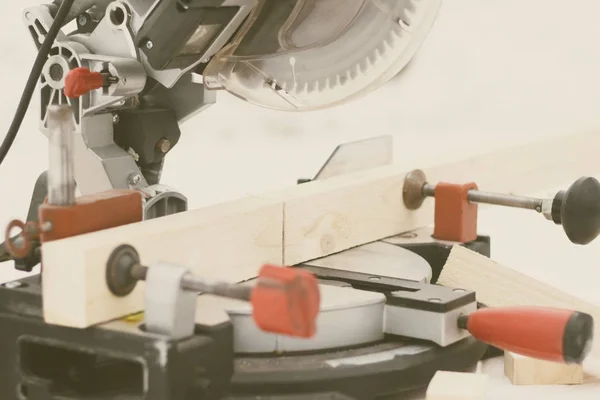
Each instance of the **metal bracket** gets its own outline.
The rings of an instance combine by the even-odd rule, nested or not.
[[[393,136],[381,136],[342,144],[337,146],[317,173],[312,179],[308,178],[304,178],[298,179],[297,183],[306,183],[312,181],[321,180],[345,174],[362,171],[384,166],[389,165],[393,162]]]
[[[314,180],[320,180],[344,174],[366,170],[391,164],[393,160],[393,136],[382,136],[338,145],[313,179]]]
[[[166,263],[158,263],[148,269],[146,280],[145,295],[145,329],[149,332],[167,336],[175,340],[193,336],[195,328],[196,304],[198,293],[182,289],[182,280],[189,272],[188,268]]]
[[[187,211],[187,198],[182,194],[165,185],[158,184],[140,188],[140,189],[147,197],[144,201],[144,219],[152,219],[178,213]]]
[[[380,292],[385,294],[387,299],[384,311],[385,315],[383,333],[431,341],[443,347],[450,345],[470,336],[469,331],[458,329],[457,318],[461,315],[466,315],[477,310],[475,291],[453,288],[394,278],[311,266],[303,264],[302,268],[312,273],[322,280],[331,280],[345,282],[355,289]]]

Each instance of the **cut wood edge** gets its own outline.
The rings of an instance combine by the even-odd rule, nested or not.
[[[461,246],[455,245],[452,249],[437,283],[441,285],[476,291],[477,301],[491,307],[518,306],[532,306],[551,307],[575,310],[589,314],[593,317],[595,324],[600,320],[600,308],[526,275],[504,266],[487,257]],[[590,354],[596,357],[600,357],[600,330],[595,329],[592,349]]]
[[[584,383],[585,377],[583,365],[577,364],[569,364],[546,361],[520,355],[505,351],[504,356],[504,372],[513,385],[576,385]]]
[[[426,393],[426,400],[485,400],[488,389],[489,381],[489,376],[479,373],[440,371],[436,372],[429,384]]]
[[[404,177],[409,170],[393,165],[307,183],[289,188],[218,205],[49,243],[43,244],[44,312],[46,322],[82,328],[142,310],[141,295],[143,283],[127,298],[114,298],[104,286],[104,263],[114,246],[124,242],[137,246],[146,265],[161,260],[184,264],[207,279],[216,278],[236,282],[252,278],[260,266],[258,261],[292,265],[312,260],[428,225],[433,221],[433,200],[427,200],[419,210],[410,211],[405,208],[402,199]],[[461,182],[474,181],[484,190],[514,193],[523,193],[546,188],[559,181],[576,178],[597,167],[596,156],[600,148],[599,132],[555,137],[549,140],[505,148],[443,165],[434,160],[421,164],[430,182]],[[270,220],[268,245],[255,245],[253,238],[265,223],[265,219]],[[223,225],[222,221],[227,221],[227,230],[220,226],[217,230],[225,240],[208,233],[210,224]],[[183,236],[182,231],[204,232],[204,239]],[[245,233],[239,231],[235,223],[238,219],[246,221]],[[243,257],[249,265],[241,266],[231,260]],[[218,272],[197,265],[203,262],[210,263]],[[574,151],[579,155],[575,163],[570,155]],[[152,240],[156,245],[143,245]],[[229,238],[237,236],[238,242]]]
[[[406,165],[395,164],[385,166],[261,194],[255,197],[284,202],[284,263],[291,265],[320,258],[351,248],[429,225],[433,222],[433,200],[429,199],[416,211],[407,211],[402,200],[404,178],[411,170]],[[600,130],[571,135],[556,136],[546,140],[512,146],[463,158],[443,161],[431,160],[414,166],[424,171],[429,182],[434,183],[442,181],[454,183],[476,182],[482,190],[504,193],[523,194],[531,193],[574,180],[585,174],[600,172],[600,166],[596,161],[600,146]],[[577,162],[573,162],[572,154],[578,154]]]

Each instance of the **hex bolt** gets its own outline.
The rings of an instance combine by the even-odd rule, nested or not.
[[[22,287],[23,285],[23,283],[19,281],[11,281],[13,282],[8,282],[4,284],[4,288],[5,287],[9,289],[17,289]]]
[[[593,177],[581,177],[566,190],[558,192],[554,197],[545,199],[488,192],[472,189],[467,192],[467,201],[474,203],[479,203],[534,210],[558,225],[562,225],[567,236],[573,243],[582,245],[590,243],[600,234],[600,182]],[[405,177],[403,191],[403,198],[405,206],[411,210],[419,209],[426,197],[435,197],[435,185],[427,183],[425,175],[422,170],[413,170]]]
[[[129,178],[129,181],[131,185],[137,185],[140,183],[142,179],[141,175],[136,173],[132,173]]]
[[[162,153],[167,153],[171,148],[171,141],[165,138],[161,138],[157,143],[157,145],[156,146],[158,151]]]
[[[77,21],[80,24],[78,25],[85,26],[87,24],[88,20],[88,18],[86,14],[82,14],[78,16]]]

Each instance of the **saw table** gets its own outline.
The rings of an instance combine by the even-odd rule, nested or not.
[[[296,399],[303,392],[306,399],[335,394],[357,399],[370,398],[373,386],[380,387],[381,394],[424,387],[438,369],[464,370],[472,367],[488,350],[488,346],[468,336],[445,348],[431,341],[447,340],[442,324],[428,333],[432,340],[408,340],[382,331],[382,309],[386,292],[396,287],[407,291],[406,282],[427,282],[451,247],[446,244],[422,242],[418,235],[399,245],[381,242],[354,249],[340,256],[357,256],[351,272],[318,266],[336,263],[336,255],[300,267],[314,273],[322,280],[322,302],[318,336],[310,341],[265,335],[253,326],[247,304],[235,301],[228,310],[232,321],[208,326],[196,326],[193,336],[174,341],[166,347],[164,339],[140,329],[143,316],[132,316],[84,330],[48,325],[43,322],[39,276],[5,284],[0,290],[2,343],[20,343],[4,349],[1,368],[15,372],[2,375],[0,386],[3,398],[12,398],[15,388],[27,392],[30,399],[77,398],[111,399],[118,395],[128,395],[130,399],[185,399],[187,395],[177,388],[185,388],[199,399],[246,398],[255,396]],[[441,317],[451,310],[476,307],[473,294],[463,300],[448,290],[424,296],[440,296],[440,302],[429,302],[427,298],[406,298],[430,307]],[[465,246],[489,255],[489,238],[482,237]],[[365,252],[379,270],[379,274],[365,273]],[[388,330],[399,329],[401,334],[402,326],[389,326]],[[25,376],[13,368],[17,363],[21,372],[26,371]],[[408,248],[419,248],[419,256]],[[350,285],[368,290],[354,291]],[[458,299],[462,304],[451,304]]]
[[[403,396],[426,387],[437,370],[462,371],[472,369],[481,359],[502,353],[498,346],[549,360],[580,363],[589,351],[593,322],[590,316],[579,312],[555,310],[545,314],[538,309],[491,309],[477,303],[475,291],[434,285],[453,246],[459,245],[490,257],[490,238],[476,233],[477,201],[531,209],[562,225],[571,241],[590,242],[598,232],[595,219],[582,224],[573,205],[598,198],[600,183],[584,177],[551,199],[533,199],[478,191],[475,184],[457,185],[429,182],[422,170],[414,170],[405,176],[403,200],[407,209],[419,209],[429,196],[435,197],[435,226],[413,230],[285,268],[265,265],[257,277],[238,284],[205,281],[185,266],[164,262],[144,266],[144,254],[126,242],[114,248],[104,266],[105,286],[113,296],[125,299],[135,291],[139,281],[145,281],[144,313],[127,315],[82,329],[45,321],[43,275],[10,282],[0,287],[0,343],[5,344],[0,367],[9,372],[0,378],[0,393],[6,398],[25,398],[33,400],[74,399],[224,399],[271,398],[275,399],[326,398],[372,399],[388,395]],[[72,167],[67,125],[56,126],[67,133],[50,142],[62,150],[50,159],[48,203],[39,206],[39,220],[12,224],[8,226],[5,247],[15,257],[29,258],[40,246],[74,234],[61,228],[73,218],[86,218],[68,210],[115,201],[121,195],[95,196],[92,203],[73,198],[70,180]],[[300,184],[375,167],[389,161],[389,137],[339,146],[314,178],[298,180]],[[51,110],[59,121],[64,121],[65,108]],[[140,207],[116,215],[141,215]],[[92,232],[103,228],[88,224],[78,225]],[[23,228],[18,236],[10,235],[14,226]],[[220,309],[226,313],[209,315]],[[528,340],[535,330],[535,341]]]

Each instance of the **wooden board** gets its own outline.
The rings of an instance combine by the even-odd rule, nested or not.
[[[486,257],[460,246],[454,246],[444,267],[437,283],[446,286],[476,291],[478,301],[491,307],[514,306],[533,306],[552,307],[576,310],[590,314],[594,319],[596,325],[600,319],[600,307],[586,302],[576,297],[563,292],[551,286],[509,268],[505,267]],[[600,329],[595,329],[593,346],[591,354],[595,356],[600,356]]]
[[[440,165],[437,160],[410,167],[393,165],[317,181],[200,210],[50,243],[43,245],[44,313],[47,322],[76,327],[82,327],[117,318],[143,309],[141,287],[131,298],[117,299],[107,291],[104,280],[104,263],[115,246],[125,241],[138,247],[144,262],[150,264],[159,260],[183,263],[207,278],[225,279],[234,282],[251,278],[262,262],[268,261],[291,265],[315,259],[427,225],[433,221],[433,199],[428,199],[420,210],[410,211],[403,207],[402,192],[404,177],[413,168],[423,169],[431,183],[442,181],[462,182],[475,181],[484,190],[518,193],[535,191],[597,171],[596,155],[600,150],[599,132],[576,134],[501,150]]]
[[[568,184],[581,176],[600,172],[597,155],[600,150],[600,132],[555,137],[541,142],[535,142],[497,150],[484,154],[446,162],[434,160],[410,167],[398,165],[393,165],[309,183],[287,189],[265,194],[259,197],[284,202],[284,263],[291,265],[318,258],[366,243],[431,224],[433,220],[433,199],[426,200],[422,208],[415,212],[405,210],[402,199],[403,183],[406,173],[415,168],[423,169],[430,183],[442,181],[461,183],[475,181],[482,190],[505,193],[524,194],[535,192],[563,183]]]
[[[160,261],[172,262],[187,266],[194,272],[209,279],[237,282],[252,278],[264,263],[282,264],[282,203],[250,199],[237,201],[103,231],[48,243],[43,245],[43,296],[44,318],[49,323],[81,328],[127,315],[143,309],[143,281],[128,297],[120,298],[111,294],[105,284],[105,264],[114,247],[124,243],[132,245],[139,251],[143,263],[148,265]]]
[[[486,400],[489,381],[489,376],[479,373],[470,373],[443,371],[437,371],[430,383],[426,392],[426,400]]]
[[[566,385],[583,384],[585,376],[583,366],[578,364],[566,364],[536,359],[508,352],[504,353],[504,372],[513,385]]]

